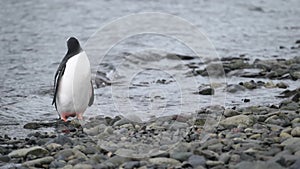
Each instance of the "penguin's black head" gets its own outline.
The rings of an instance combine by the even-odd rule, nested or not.
[[[76,38],[72,37],[70,37],[67,42],[68,51],[69,55],[71,53],[78,53],[82,50],[81,49],[79,42]]]

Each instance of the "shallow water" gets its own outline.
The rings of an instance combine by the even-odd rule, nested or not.
[[[256,58],[265,59],[276,57],[281,58],[289,58],[299,55],[299,50],[289,49],[300,36],[299,8],[300,4],[299,0],[275,1],[266,1],[257,0],[249,2],[239,2],[231,0],[225,3],[218,1],[169,1],[162,2],[153,0],[147,2],[128,0],[120,2],[115,0],[101,1],[66,1],[62,2],[57,0],[42,3],[34,1],[0,1],[0,31],[1,35],[0,44],[0,77],[1,81],[0,86],[0,134],[8,134],[21,137],[24,133],[22,125],[27,122],[37,120],[52,120],[58,117],[52,104],[51,106],[53,77],[59,63],[66,51],[66,39],[70,36],[77,36],[83,45],[92,34],[105,24],[119,17],[139,12],[163,12],[173,14],[184,18],[206,33],[207,37],[212,41],[220,57],[224,57],[244,55],[252,60]],[[197,75],[197,78],[184,76],[188,69],[183,65],[189,62],[201,62],[201,58],[184,63],[174,60],[156,57],[155,64],[162,67],[169,66],[165,71],[145,70],[136,72],[135,76],[127,76],[131,71],[136,69],[137,64],[149,63],[148,50],[154,48],[169,53],[194,54],[191,50],[173,39],[156,35],[142,35],[129,38],[112,48],[103,62],[116,66],[119,60],[122,64],[118,69],[120,83],[95,90],[96,94],[96,100],[94,106],[87,110],[86,116],[91,116],[96,114],[115,115],[129,111],[149,115],[162,115],[161,111],[166,114],[189,113],[211,103],[211,97],[193,94],[201,84],[208,84],[210,80]],[[281,101],[274,98],[280,91],[271,89],[259,89],[246,93],[239,93],[235,95],[227,94],[226,106],[254,104],[269,104]],[[240,78],[228,78],[227,82],[235,84],[245,79]],[[139,57],[130,56],[126,61],[126,52],[134,53],[140,52]],[[161,78],[171,82],[166,84],[156,83]],[[252,99],[250,103],[242,103],[241,98],[248,98]],[[293,82],[287,81],[293,89],[298,85]],[[128,81],[127,77],[132,78],[129,85],[123,82]],[[124,91],[128,94],[126,99],[121,95]],[[286,48],[280,50],[278,46],[285,46]],[[184,78],[179,83],[177,78]],[[132,58],[137,62],[129,62]],[[110,91],[114,91],[112,95]]]

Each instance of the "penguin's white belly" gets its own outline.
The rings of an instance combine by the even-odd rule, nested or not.
[[[89,101],[91,94],[91,74],[90,65],[89,61],[85,52],[82,52],[72,57],[67,61],[64,73],[60,81],[57,96],[57,109],[60,114],[65,113],[83,113],[88,106]]]

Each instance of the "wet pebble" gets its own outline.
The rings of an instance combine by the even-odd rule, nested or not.
[[[280,82],[275,85],[279,88],[285,89],[289,87],[289,85],[283,82]]]
[[[202,95],[214,95],[214,89],[210,87],[201,87],[199,90],[199,94]]]

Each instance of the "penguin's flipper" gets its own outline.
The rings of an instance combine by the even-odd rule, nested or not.
[[[58,91],[59,85],[59,83],[64,73],[66,65],[66,61],[64,59],[59,66],[55,74],[54,83],[54,94],[53,98],[52,105],[55,104],[55,107],[57,111],[56,99],[56,96]]]
[[[94,100],[94,90],[92,81],[90,81],[91,87],[91,96],[89,101],[88,106],[91,106],[93,104]]]

